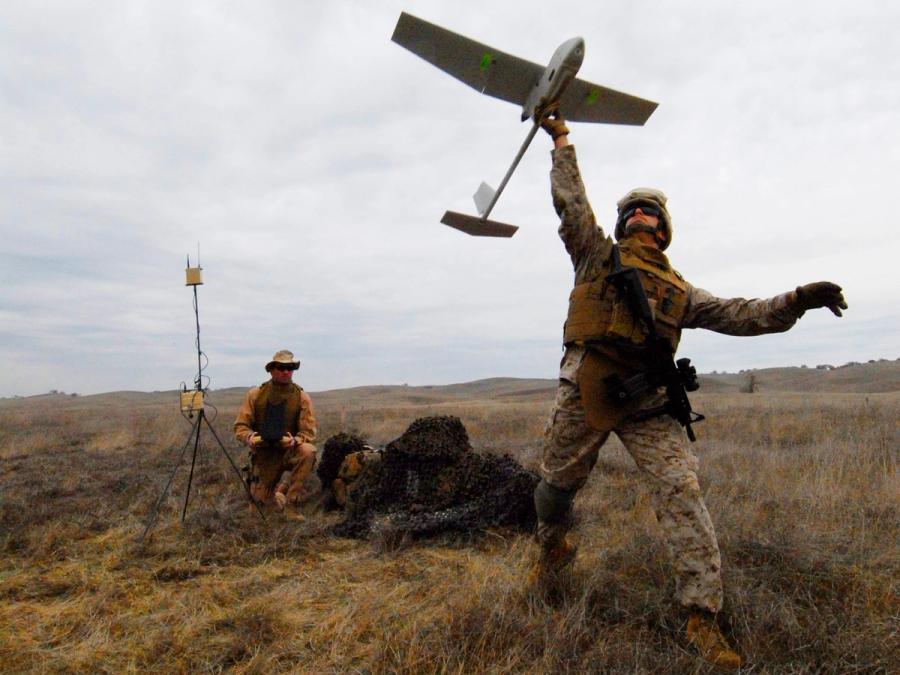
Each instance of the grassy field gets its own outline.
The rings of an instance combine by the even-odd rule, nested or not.
[[[529,538],[498,530],[466,540],[441,538],[397,547],[333,538],[322,532],[338,515],[311,513],[303,523],[249,514],[233,474],[208,433],[185,524],[178,524],[188,466],[184,466],[154,530],[144,542],[136,541],[190,431],[171,394],[126,393],[89,397],[51,396],[0,402],[0,668],[5,672],[526,672],[709,672],[683,645],[670,568],[642,479],[622,447],[613,439],[576,504],[581,552],[571,576],[552,598],[531,592],[523,582],[536,551]],[[765,390],[755,395],[718,391],[695,396],[695,406],[709,417],[697,429],[702,484],[722,547],[726,596],[723,624],[747,662],[746,673],[900,673],[900,494],[897,471],[900,430],[900,393],[795,393]],[[465,388],[375,387],[316,395],[322,439],[342,429],[354,430],[381,444],[395,437],[416,417],[436,413],[460,415],[477,450],[510,453],[534,467],[553,392],[546,381],[495,381]],[[240,392],[212,392],[219,413],[213,425],[231,453],[244,459],[229,433]]]

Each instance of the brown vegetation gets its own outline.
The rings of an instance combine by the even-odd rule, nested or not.
[[[707,672],[681,642],[679,614],[671,599],[671,571],[641,478],[620,445],[611,441],[576,504],[581,551],[571,577],[554,598],[532,594],[523,584],[535,550],[526,536],[500,531],[469,539],[437,539],[394,548],[324,535],[339,515],[316,514],[299,523],[249,514],[234,475],[207,433],[186,523],[178,525],[187,470],[184,466],[156,527],[144,543],[136,541],[189,433],[172,395],[114,395],[0,402],[0,548],[0,667],[3,671],[306,672]],[[759,394],[698,394],[694,406],[709,417],[697,429],[702,483],[722,546],[726,592],[724,624],[753,672],[898,672],[898,581],[900,574],[898,463],[900,394],[796,394],[767,391],[763,375]],[[538,382],[500,392],[487,386],[478,394],[397,387],[381,393],[331,392],[316,397],[324,438],[345,427],[381,444],[399,435],[413,419],[429,413],[461,416],[477,450],[513,452],[525,465],[534,466],[552,393]],[[221,411],[213,424],[229,450],[244,459],[229,435],[238,393],[212,394]]]

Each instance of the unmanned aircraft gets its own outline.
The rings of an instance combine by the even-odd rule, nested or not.
[[[484,94],[514,103],[522,106],[521,121],[532,119],[533,125],[497,190],[482,182],[474,197],[480,218],[447,210],[441,219],[442,223],[475,236],[512,237],[518,226],[488,220],[491,211],[547,114],[555,108],[567,121],[633,125],[643,125],[656,108],[658,104],[576,78],[584,56],[584,39],[577,37],[566,41],[557,48],[548,65],[544,67],[508,54],[403,12],[400,16],[391,39],[398,44]]]

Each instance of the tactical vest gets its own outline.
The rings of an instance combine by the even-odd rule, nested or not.
[[[647,337],[647,330],[642,321],[634,317],[623,298],[619,297],[614,287],[606,281],[606,276],[613,270],[611,257],[604,266],[597,278],[575,286],[570,295],[569,308],[564,330],[564,344],[595,344],[632,351],[643,346]],[[687,302],[687,284],[671,266],[665,254],[653,247],[643,245],[638,242],[625,241],[619,244],[621,264],[626,267],[633,267],[637,269],[654,316],[657,331],[671,343],[673,352],[677,349]]]
[[[270,380],[261,385],[254,406],[254,420],[257,431],[262,434],[262,430],[266,428],[267,416],[270,412],[274,413],[275,408],[283,406],[283,420],[281,434],[287,434],[296,435],[299,430],[299,422],[302,400],[302,388],[293,383],[283,384],[275,384]]]

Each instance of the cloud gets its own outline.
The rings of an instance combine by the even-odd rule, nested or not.
[[[412,0],[407,3],[130,3],[99,8],[92,3],[38,3],[0,7],[0,117],[5,143],[0,159],[0,360],[0,394],[169,388],[194,377],[192,293],[182,284],[185,255],[199,249],[207,283],[199,289],[202,341],[214,387],[253,383],[273,351],[288,346],[302,356],[306,385],[314,389],[387,382],[437,383],[497,375],[554,376],[571,274],[549,198],[549,142],[538,136],[492,216],[522,226],[512,241],[475,240],[437,224],[445,208],[473,213],[471,195],[481,180],[497,185],[527,131],[514,107],[479,95],[388,40],[401,9],[531,60],[544,62],[562,40],[580,33],[588,43],[582,77],[661,102],[645,128],[576,125],[572,132],[591,201],[602,224],[613,223],[615,201],[633,185],[659,185],[669,194],[676,230],[671,259],[690,281],[721,296],[765,297],[823,277],[843,284],[852,308],[841,321],[810,315],[789,335],[743,340],[709,335],[684,341],[701,370],[893,357],[900,306],[887,276],[897,242],[896,217],[887,206],[900,165],[900,136],[895,123],[900,101],[900,51],[890,32],[900,11],[886,2],[854,7],[841,3],[718,5],[698,2],[504,3],[453,5]]]

